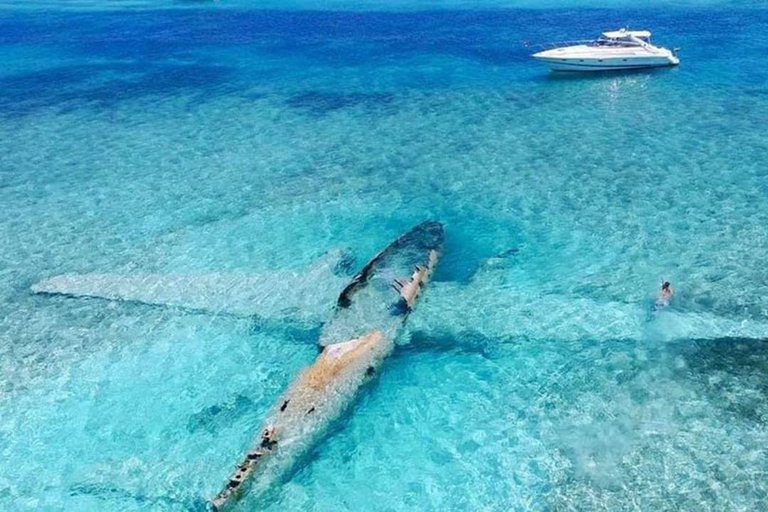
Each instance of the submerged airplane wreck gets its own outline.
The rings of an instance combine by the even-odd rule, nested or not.
[[[209,504],[216,510],[228,509],[246,494],[261,495],[280,481],[327,432],[329,428],[355,400],[358,390],[374,377],[385,358],[394,350],[395,341],[435,267],[443,245],[443,226],[437,222],[425,222],[406,232],[367,263],[351,280],[352,258],[344,251],[328,251],[307,270],[278,270],[264,274],[218,273],[175,275],[153,274],[66,274],[45,279],[31,286],[34,293],[135,302],[252,318],[271,327],[299,326],[324,348],[315,363],[301,372],[266,416],[253,444],[219,493]],[[630,340],[716,339],[725,337],[764,338],[768,335],[768,323],[723,317],[712,313],[668,311],[653,323],[646,322],[643,305],[542,292],[538,289],[506,287],[503,294],[493,293],[501,282],[525,271],[518,267],[516,252],[508,251],[489,259],[467,281],[434,283],[428,306],[409,322],[410,339],[430,345],[498,346],[511,339],[543,339],[566,342],[584,338]]]
[[[267,415],[253,444],[220,493],[209,502],[209,507],[217,511],[231,507],[250,490],[252,495],[259,496],[281,480],[327,432],[329,427],[354,401],[361,387],[375,377],[384,359],[392,353],[398,335],[435,268],[442,249],[444,234],[442,223],[429,221],[418,225],[402,235],[375,256],[350,281],[347,272],[351,265],[351,257],[343,251],[329,251],[305,272],[285,271],[261,275],[215,273],[182,275],[141,274],[125,276],[113,274],[66,274],[45,279],[33,285],[31,291],[38,294],[89,297],[175,307],[217,314],[224,313],[299,324],[311,329],[323,317],[330,318],[323,326],[318,342],[322,350],[317,360],[298,375]]]
[[[404,234],[369,261],[343,290],[338,298],[335,313],[323,330],[320,343],[325,347],[313,365],[303,370],[277,402],[265,420],[260,434],[221,492],[212,501],[213,510],[224,510],[250,489],[256,493],[263,492],[285,472],[325,434],[329,425],[354,401],[358,389],[375,376],[383,361],[394,349],[396,336],[434,270],[443,242],[443,226],[436,222],[424,222]]]

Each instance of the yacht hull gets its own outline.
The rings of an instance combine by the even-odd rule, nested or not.
[[[600,59],[580,58],[576,59],[549,57],[535,57],[537,60],[549,66],[551,70],[556,71],[586,72],[590,71],[606,71],[625,70],[646,69],[664,67],[669,67],[677,65],[680,62],[666,57],[621,58],[604,58]]]

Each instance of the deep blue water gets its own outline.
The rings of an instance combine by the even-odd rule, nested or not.
[[[342,11],[304,2],[261,11],[241,4],[177,3],[155,7],[137,2],[0,3],[0,474],[0,510],[195,510],[218,491],[250,442],[265,411],[300,368],[314,360],[319,324],[327,313],[318,300],[335,294],[341,280],[313,264],[329,250],[343,248],[362,262],[412,225],[431,217],[446,224],[445,256],[395,355],[350,414],[273,496],[272,510],[759,510],[768,508],[768,344],[768,130],[768,11],[763,3],[630,3],[568,5],[430,4],[428,12],[405,0],[389,7],[373,2]],[[530,44],[589,37],[623,26],[651,29],[660,44],[679,47],[682,64],[676,69],[593,76],[553,75],[530,59]],[[143,302],[173,302],[170,306],[33,294],[31,287],[42,280],[71,273],[147,276]],[[182,276],[186,285],[231,276],[287,276],[297,286],[265,286],[251,316],[233,290],[148,286],[158,276]],[[651,313],[660,278],[671,279],[676,293],[669,308]]]

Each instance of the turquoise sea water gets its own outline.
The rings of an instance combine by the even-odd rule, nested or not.
[[[286,294],[281,321],[217,311],[33,294],[30,287],[43,279],[66,273],[181,274],[303,272],[331,249],[346,248],[358,257],[355,268],[409,227],[430,217],[446,224],[445,256],[396,353],[351,412],[275,494],[268,510],[759,510],[768,508],[768,269],[768,32],[768,11],[762,3],[631,3],[565,5],[429,4],[429,12],[403,0],[390,9],[372,1],[351,12],[294,3],[284,10],[189,2],[155,8],[142,2],[35,2],[23,8],[3,1],[0,25],[0,510],[197,510],[218,491],[254,436],[263,414],[300,368],[315,359],[317,330],[290,328],[291,306],[313,307],[312,294]],[[532,61],[523,43],[581,38],[624,25],[653,30],[658,42],[681,48],[681,67],[651,72],[590,76],[554,76]],[[677,292],[669,309],[649,312],[661,277],[671,280]],[[307,289],[339,285],[309,271]]]

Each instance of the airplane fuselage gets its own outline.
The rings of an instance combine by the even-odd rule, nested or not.
[[[354,401],[361,387],[376,375],[385,358],[394,350],[396,336],[434,270],[442,243],[442,225],[430,222],[419,225],[399,238],[371,260],[342,292],[338,300],[336,313],[329,323],[323,337],[325,347],[314,363],[303,370],[274,405],[264,421],[259,434],[223,489],[211,502],[213,510],[223,510],[233,505],[247,493],[259,495],[279,481],[327,432],[329,427]],[[350,334],[346,339],[338,340],[343,334]]]

